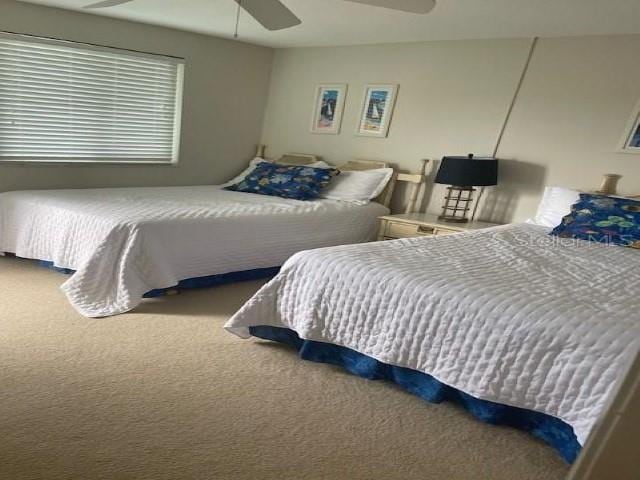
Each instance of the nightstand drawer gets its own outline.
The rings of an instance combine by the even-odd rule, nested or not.
[[[385,236],[395,238],[404,238],[418,236],[426,236],[435,234],[435,228],[427,226],[392,222],[387,222],[387,226]]]
[[[460,233],[460,231],[458,230],[453,230],[437,227],[434,234],[439,235],[447,235],[451,234]]]

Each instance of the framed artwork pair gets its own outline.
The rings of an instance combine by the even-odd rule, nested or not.
[[[399,85],[391,84],[370,84],[365,86],[364,93],[360,110],[358,126],[356,131],[357,135],[383,138],[387,137]],[[311,128],[311,133],[328,134],[339,134],[341,126],[348,84],[322,84],[317,86]]]

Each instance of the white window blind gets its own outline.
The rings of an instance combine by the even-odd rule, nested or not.
[[[0,161],[41,162],[176,163],[178,157],[184,60],[180,59],[19,35],[0,33]]]

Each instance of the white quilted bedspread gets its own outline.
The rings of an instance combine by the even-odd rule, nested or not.
[[[21,257],[53,261],[56,266],[77,270],[62,287],[72,305],[86,317],[102,317],[126,312],[139,304],[144,293],[152,289],[172,287],[183,279],[282,265],[291,255],[305,249],[366,241],[375,238],[377,217],[389,211],[376,203],[360,206],[328,200],[305,202],[222,190],[215,186],[173,187],[9,192],[0,194],[0,252],[11,252]]]
[[[640,251],[584,241],[560,241],[547,235],[543,227],[520,224],[463,234],[326,248],[298,253],[287,262],[279,275],[261,289],[225,326],[236,335],[248,336],[248,326],[269,325],[294,329],[302,338],[346,346],[381,361],[431,374],[442,382],[481,399],[533,410],[558,417],[571,425],[582,444],[604,409],[615,385],[640,343]]]

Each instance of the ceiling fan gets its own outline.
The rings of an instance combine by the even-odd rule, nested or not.
[[[279,0],[233,0],[237,3],[248,13],[267,29],[273,31],[289,28],[301,24],[301,20],[292,12]],[[418,14],[428,14],[435,6],[437,0],[344,0],[346,1]],[[104,0],[89,5],[83,8],[94,9],[111,7],[131,2],[132,0]]]

